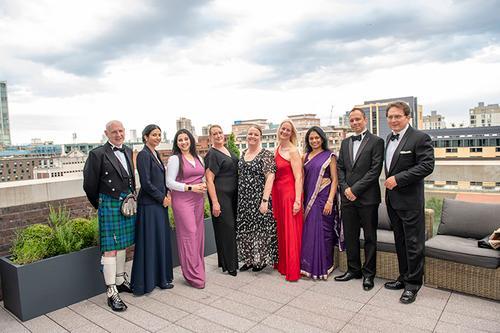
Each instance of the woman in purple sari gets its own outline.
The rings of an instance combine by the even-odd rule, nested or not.
[[[328,148],[328,142],[325,134],[321,128],[314,126],[306,133],[305,140],[306,154],[304,158],[304,208],[305,206],[301,256],[301,274],[314,279],[321,279],[326,280],[334,267],[334,247],[338,246],[343,250],[343,243],[338,205],[336,157]]]

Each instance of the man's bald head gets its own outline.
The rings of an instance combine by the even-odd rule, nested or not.
[[[110,143],[116,146],[121,146],[123,143],[125,139],[125,130],[123,126],[122,122],[121,122],[117,120],[110,120],[106,125],[105,135],[107,136]]]

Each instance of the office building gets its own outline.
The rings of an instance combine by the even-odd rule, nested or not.
[[[176,125],[177,131],[181,129],[186,129],[189,131],[196,137],[195,127],[192,124],[191,119],[185,118],[186,117],[182,117],[176,120]]]
[[[500,126],[500,108],[499,104],[493,104],[485,105],[484,102],[479,102],[477,106],[469,110],[470,120],[470,127],[479,127]]]
[[[430,115],[423,116],[423,129],[426,130],[442,129],[446,128],[445,117],[440,114],[437,113],[437,111],[433,110]]]
[[[11,145],[10,129],[9,118],[8,106],[7,89],[7,85],[5,81],[0,81],[0,146],[7,146]]]

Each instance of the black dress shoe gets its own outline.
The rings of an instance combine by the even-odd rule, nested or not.
[[[267,265],[263,265],[261,266],[254,266],[252,269],[253,272],[258,272],[264,269]]]
[[[385,283],[384,286],[386,289],[395,290],[399,290],[404,289],[404,282],[397,280],[395,281],[390,281]]]
[[[130,283],[126,280],[120,285],[117,285],[116,287],[119,293],[120,292],[133,293]]]
[[[233,271],[228,271],[228,274],[232,276],[237,276],[237,271],[235,270]]]
[[[348,271],[347,272],[339,276],[334,277],[334,280],[337,281],[343,282],[348,281],[352,279],[361,279],[362,275],[360,273],[356,274]]]
[[[371,290],[374,286],[374,282],[373,277],[364,277],[363,280],[363,288],[366,292],[367,291]]]
[[[108,306],[114,311],[121,312],[126,310],[127,309],[127,305],[122,301],[119,295],[119,294],[116,293],[109,297],[107,299]]]
[[[243,264],[245,265],[241,266],[239,270],[240,270],[240,272],[246,271],[253,267],[252,265]]]
[[[400,298],[400,302],[404,304],[409,304],[414,302],[416,298],[417,294],[417,291],[405,290],[402,294]]]
[[[163,289],[170,289],[174,288],[174,285],[171,283],[167,283],[163,285],[160,285],[160,288]]]

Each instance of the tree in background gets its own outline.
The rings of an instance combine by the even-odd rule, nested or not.
[[[235,142],[235,137],[234,133],[231,133],[228,139],[227,144],[227,148],[232,152],[239,158],[240,156],[240,152]]]

